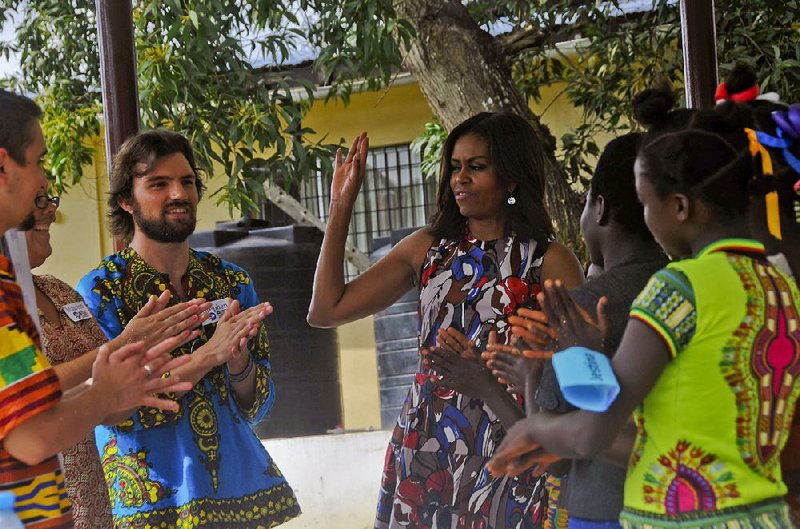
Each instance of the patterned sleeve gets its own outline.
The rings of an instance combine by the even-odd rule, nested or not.
[[[90,272],[83,277],[76,286],[76,290],[80,295],[105,335],[109,340],[116,337],[123,331],[123,326],[120,321],[113,298],[113,293],[107,287],[108,280],[104,280],[104,273],[101,268]]]
[[[110,279],[106,269],[101,264],[101,267],[86,274],[79,282],[76,289],[108,340],[112,340],[121,334],[124,327],[117,311],[116,301],[118,290],[114,290],[115,281]],[[180,420],[182,412],[175,413],[163,412],[154,408],[142,407],[137,409],[127,418],[114,427],[124,431],[137,431],[160,425],[166,422]]]
[[[665,268],[653,275],[644,289],[633,302],[629,316],[640,321],[652,329],[664,340],[673,358],[688,345],[695,333],[697,320],[694,293],[688,278],[680,271],[670,268]]]
[[[4,439],[9,432],[32,417],[55,406],[61,398],[60,384],[57,376],[42,352],[33,340],[20,326],[14,318],[15,311],[9,309],[5,295],[0,286],[0,440]]]
[[[265,418],[272,406],[275,398],[273,381],[271,375],[269,356],[269,344],[266,323],[261,325],[257,335],[249,341],[248,347],[255,363],[255,382],[256,386],[254,403],[247,409],[239,408],[246,420],[252,424],[256,424]],[[243,309],[255,306],[259,301],[251,278],[247,274],[247,281],[239,285],[239,291],[236,296],[240,302]],[[227,382],[232,395],[236,395],[228,378]],[[226,374],[230,374],[226,365]]]

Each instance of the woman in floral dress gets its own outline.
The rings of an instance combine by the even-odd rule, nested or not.
[[[348,284],[344,280],[344,248],[353,208],[366,168],[368,139],[365,133],[355,139],[345,160],[339,151],[331,191],[330,215],[317,268],[308,320],[314,326],[332,327],[367,316],[391,305],[413,286],[420,290],[420,350],[436,346],[440,332],[466,336],[479,351],[485,347],[490,331],[496,331],[499,342],[506,343],[509,336],[506,319],[520,304],[533,301],[543,279],[558,278],[571,287],[584,281],[580,264],[567,248],[553,240],[551,221],[544,207],[545,177],[542,150],[529,123],[513,113],[480,113],[454,128],[444,145],[437,209],[429,225],[404,238],[381,260]],[[543,514],[541,482],[530,473],[514,479],[492,479],[484,466],[512,424],[524,415],[519,405],[477,360],[451,355],[450,377],[442,380],[421,360],[387,450],[375,528],[527,528],[539,525]]]

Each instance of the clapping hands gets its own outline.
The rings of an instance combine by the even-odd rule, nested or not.
[[[543,291],[538,294],[538,299],[547,318],[548,326],[557,337],[555,342],[557,350],[561,350],[574,346],[583,346],[596,351],[604,351],[605,342],[609,325],[605,310],[608,301],[606,297],[601,297],[597,304],[596,310],[598,316],[596,320],[576,303],[570,295],[566,287],[560,281],[545,280]]]
[[[193,330],[200,326],[208,317],[207,310],[211,307],[211,303],[203,299],[195,299],[177,304],[171,307],[167,307],[172,295],[169,290],[165,290],[159,297],[151,296],[149,300],[129,322],[117,339],[114,345],[119,345],[142,341],[145,348],[149,348],[172,336],[181,336],[175,347],[179,347],[195,338],[199,333]]]
[[[541,361],[525,357],[517,345],[507,345],[498,343],[496,331],[490,332],[486,351],[482,354],[482,358],[499,383],[506,385],[510,394],[524,394],[527,380],[533,370],[540,375],[542,367]]]
[[[427,365],[443,378],[438,384],[472,397],[483,398],[488,384],[495,384],[494,379],[481,361],[472,341],[468,340],[462,333],[454,328],[439,329],[437,337],[437,346],[421,351]]]
[[[185,364],[191,359],[187,356],[172,358],[171,351],[179,346],[183,338],[179,336],[173,336],[149,348],[141,341],[125,345],[114,350],[110,344],[101,345],[92,367],[92,390],[98,392],[97,405],[106,407],[104,414],[105,419],[122,414],[141,406],[148,406],[169,411],[177,411],[178,405],[176,401],[156,396],[160,394],[190,390],[192,386],[191,382],[184,382],[177,376],[162,376]]]
[[[512,335],[516,337],[515,341],[517,346],[524,351],[553,351],[557,344],[558,336],[557,331],[550,327],[546,314],[542,311],[524,308],[518,308],[516,315],[509,316],[508,320],[511,325],[511,329]]]
[[[242,359],[243,354],[246,350],[248,340],[257,334],[263,320],[273,312],[273,306],[267,302],[256,305],[243,311],[238,300],[233,300],[217,324],[213,336],[202,346],[196,350],[194,354],[205,358],[210,367],[215,367],[232,360]]]

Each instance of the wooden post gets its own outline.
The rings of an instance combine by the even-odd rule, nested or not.
[[[99,43],[102,91],[104,114],[107,169],[110,178],[112,160],[124,141],[139,131],[139,119],[136,58],[133,31],[132,5],[130,0],[95,0]],[[121,248],[120,241],[115,240],[114,245],[117,250]]]
[[[685,90],[688,108],[710,108],[714,106],[714,94],[717,84],[717,70],[716,39],[714,8],[714,0],[681,0],[680,5],[684,66]]]

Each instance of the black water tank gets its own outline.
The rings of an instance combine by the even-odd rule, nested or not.
[[[374,315],[374,323],[379,381],[381,424],[384,429],[391,428],[395,425],[409,389],[414,379],[418,360],[418,289],[412,288],[390,307]],[[375,239],[372,244],[375,249],[369,258],[373,263],[388,253],[391,248],[404,237],[418,228],[410,228],[393,231],[390,237]]]
[[[342,413],[338,353],[335,330],[311,328],[305,321],[312,293],[313,277],[323,234],[316,228],[297,226],[258,229],[238,228],[234,223],[220,223],[214,232],[199,232],[190,238],[192,248],[209,251],[245,269],[253,279],[260,301],[270,301],[275,311],[267,320],[270,342],[272,375],[276,388],[276,401],[267,418],[254,428],[261,438],[288,437],[318,434],[342,424]]]

